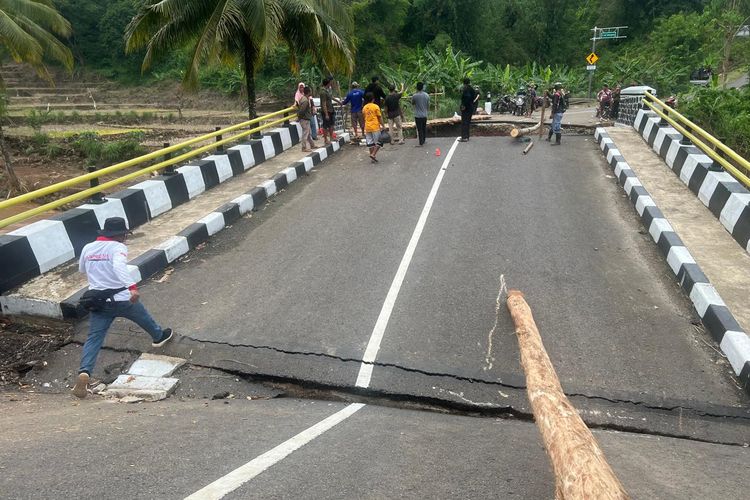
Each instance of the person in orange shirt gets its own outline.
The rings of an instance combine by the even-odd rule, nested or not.
[[[366,143],[369,149],[371,161],[377,163],[376,155],[378,151],[382,146],[382,142],[380,142],[380,133],[383,128],[382,114],[379,106],[374,103],[374,95],[369,92],[365,94],[365,105],[363,109],[363,113],[365,122],[365,135]]]

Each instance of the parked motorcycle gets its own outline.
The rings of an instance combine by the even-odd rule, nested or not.
[[[508,113],[512,112],[515,106],[511,99],[510,95],[507,94],[497,99],[492,108],[494,112],[504,113]]]
[[[514,97],[513,101],[514,105],[513,112],[514,115],[521,116],[526,113],[526,97],[525,93],[519,93]]]

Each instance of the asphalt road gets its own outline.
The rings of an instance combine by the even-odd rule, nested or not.
[[[143,285],[141,297],[156,317],[182,335],[163,352],[187,358],[194,365],[218,368],[266,380],[297,383],[311,398],[332,392],[368,405],[232,492],[229,498],[552,497],[552,477],[534,425],[508,416],[530,417],[516,340],[503,300],[502,284],[524,291],[565,391],[596,433],[627,488],[640,498],[684,498],[687,490],[702,498],[740,498],[747,477],[748,401],[706,333],[694,325],[696,316],[603,161],[591,137],[566,137],[562,148],[539,142],[527,157],[510,138],[488,137],[458,145],[451,162],[443,164],[453,139],[432,139],[426,148],[388,147],[373,166],[363,150],[351,145],[254,214],[212,238],[205,248],[189,254],[166,280]],[[344,403],[311,402],[233,403],[202,419],[197,401],[153,405],[162,422],[131,444],[111,430],[98,438],[104,444],[83,448],[83,455],[108,460],[110,446],[125,447],[127,455],[98,469],[109,478],[90,492],[120,491],[125,496],[185,497],[345,407]],[[437,176],[444,175],[385,328],[369,384],[355,388],[362,358]],[[108,347],[147,351],[149,340],[133,326],[119,321],[107,338]],[[170,478],[162,481],[148,443],[163,446]],[[482,415],[486,418],[405,410],[422,405]],[[45,487],[52,489],[71,468],[67,464],[51,471]],[[71,477],[79,479],[92,462],[78,460]],[[81,479],[64,482],[64,491],[80,494]],[[11,487],[25,477],[15,466],[6,484]],[[124,428],[136,433],[147,425],[131,421]],[[117,476],[126,461],[135,473]],[[34,438],[26,445],[31,454],[41,445]],[[76,444],[61,440],[58,455]],[[635,431],[642,435],[615,433],[611,429]]]
[[[489,382],[490,386],[454,379],[433,388],[402,371],[374,369],[372,387],[397,393],[441,398],[453,392],[477,392],[467,398],[472,401],[499,402],[494,382],[522,385],[523,379],[512,324],[503,304],[495,315],[500,279],[525,292],[561,381],[569,392],[633,400],[674,400],[731,406],[748,402],[733,381],[730,368],[709,345],[710,337],[693,325],[696,316],[614,181],[590,138],[572,137],[559,149],[540,142],[527,157],[520,154],[523,146],[499,137],[477,138],[458,147],[444,177],[399,294],[376,361],[409,370]],[[207,352],[202,362],[269,376],[347,387],[354,385],[361,360],[387,293],[434,180],[453,140],[435,139],[425,148],[406,146],[384,150],[379,165],[371,165],[364,152],[350,146],[320,170],[293,185],[264,210],[214,237],[205,249],[192,253],[165,282],[145,285],[142,299],[160,321],[193,339],[218,343],[211,346],[187,339],[182,351],[177,344],[171,348],[180,355],[212,346],[216,360]],[[117,343],[117,330],[109,341]]]
[[[148,405],[128,405],[93,399],[74,404],[65,396],[32,395],[28,401],[12,402],[0,397],[0,490],[4,499],[78,498],[177,499],[188,496],[310,426],[344,408],[345,404],[306,400],[230,401],[170,400]],[[529,422],[451,415],[369,405],[226,496],[231,499],[372,498],[553,498],[554,479],[534,424]],[[750,450],[746,448],[608,431],[594,431],[613,468],[633,498],[683,499],[687,498],[740,500],[750,486]]]

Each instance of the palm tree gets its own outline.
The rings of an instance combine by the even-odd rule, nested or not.
[[[194,89],[198,86],[199,69],[204,62],[230,64],[240,61],[244,69],[249,117],[255,118],[255,72],[266,54],[281,42],[287,43],[290,49],[290,67],[295,71],[299,69],[298,56],[310,55],[315,63],[323,65],[330,71],[341,71],[351,73],[353,66],[353,50],[348,37],[351,22],[348,12],[338,0],[146,0],[126,29],[126,51],[131,52],[145,47],[146,51],[142,67],[144,71],[149,68],[155,57],[186,46],[192,49],[183,82],[187,88]]]
[[[0,0],[0,48],[16,62],[31,64],[40,76],[52,84],[52,80],[44,61],[51,59],[61,63],[70,71],[73,65],[73,58],[71,52],[56,36],[67,37],[72,33],[70,23],[56,11],[51,0]],[[22,190],[22,186],[13,169],[10,156],[5,146],[2,125],[0,121],[0,150],[4,159],[5,169],[12,189]],[[4,118],[6,111],[5,85],[0,75],[0,118]]]

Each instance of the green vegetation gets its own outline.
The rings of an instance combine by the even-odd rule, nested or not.
[[[467,76],[484,91],[495,95],[513,92],[530,81],[542,86],[559,80],[576,95],[585,95],[589,83],[584,58],[590,50],[592,26],[628,26],[626,39],[599,42],[595,51],[601,56],[594,78],[595,88],[603,84],[645,84],[655,87],[660,95],[679,94],[681,109],[741,151],[747,152],[747,92],[722,91],[728,74],[738,77],[750,68],[750,38],[736,38],[739,27],[750,23],[750,0],[515,0],[223,0],[54,0],[63,17],[53,11],[51,0],[20,0],[0,5],[12,22],[0,22],[0,37],[6,56],[28,62],[45,75],[45,65],[56,61],[69,69],[72,55],[78,69],[93,70],[125,84],[147,84],[156,80],[182,81],[189,90],[200,86],[247,98],[249,115],[254,116],[255,88],[288,102],[298,80],[317,86],[324,75],[333,73],[344,87],[353,78],[365,83],[376,73],[386,83],[405,84],[409,93],[418,79],[427,82],[429,90],[441,92],[438,115],[451,114],[462,77]],[[148,111],[94,113],[33,111],[21,118],[38,134],[46,123],[94,123],[108,120],[128,125],[175,118]],[[712,68],[716,77],[708,89],[695,89],[689,82],[692,71],[702,66]],[[24,15],[35,19],[42,29],[22,35]],[[69,35],[65,47],[56,37]],[[101,160],[106,153],[102,150],[92,149]]]
[[[59,62],[68,70],[72,69],[73,60],[70,50],[56,36],[67,37],[72,30],[69,21],[59,14],[48,0],[17,0],[12,2],[0,2],[0,53],[11,58],[15,61],[31,65],[39,75],[51,82],[46,63],[50,60]],[[4,133],[0,120],[0,151],[3,157],[5,173],[12,189],[22,190],[23,186],[14,172],[10,155],[5,146]],[[5,86],[0,75],[0,119],[7,117],[7,101],[4,90]]]
[[[190,88],[196,88],[200,80],[200,69],[207,63],[242,68],[250,118],[255,118],[255,74],[266,53],[272,51],[281,41],[294,50],[289,51],[291,69],[298,68],[298,57],[306,55],[333,71],[351,71],[353,59],[348,37],[349,21],[348,11],[336,0],[317,1],[301,0],[268,0],[261,2],[250,0],[195,0],[188,2],[181,0],[147,0],[140,5],[135,16],[125,30],[127,42],[126,49],[131,52],[144,49],[143,69],[149,68],[156,57],[165,56],[179,49],[189,48],[190,56],[185,68],[183,83]]]
[[[746,87],[740,90],[736,89],[700,88],[685,96],[685,101],[680,103],[680,111],[693,121],[704,126],[709,132],[741,155],[746,158],[750,158],[750,88]]]
[[[88,161],[96,163],[112,163],[132,158],[145,153],[146,149],[140,144],[144,137],[143,132],[130,132],[122,139],[110,141],[104,141],[100,135],[95,132],[83,132],[71,138],[69,143],[73,150],[85,157]]]
[[[144,154],[146,149],[141,143],[146,135],[141,131],[133,131],[117,135],[117,138],[108,138],[103,134],[91,131],[85,131],[80,133],[63,135],[36,132],[32,135],[24,152],[28,155],[37,154],[53,159],[65,153],[81,156],[90,164],[104,165],[126,160]]]

